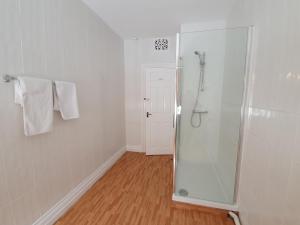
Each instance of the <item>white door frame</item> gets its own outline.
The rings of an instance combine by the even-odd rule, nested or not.
[[[146,95],[146,70],[149,69],[154,68],[173,69],[175,70],[176,68],[176,63],[159,63],[155,64],[142,64],[141,67],[141,112],[140,118],[141,120],[141,131],[140,136],[141,134],[141,140],[142,152],[146,152],[146,122],[145,115],[146,111],[144,98]],[[175,81],[175,76],[174,79]]]

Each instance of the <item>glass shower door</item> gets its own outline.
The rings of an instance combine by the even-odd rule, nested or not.
[[[186,197],[221,203],[234,204],[237,162],[239,147],[239,135],[241,123],[241,112],[243,101],[245,72],[248,41],[248,28],[238,28],[236,29],[216,30],[200,32],[184,33],[180,34],[180,45],[178,55],[178,60],[180,64],[178,69],[177,112],[176,157],[175,192],[176,196]]]

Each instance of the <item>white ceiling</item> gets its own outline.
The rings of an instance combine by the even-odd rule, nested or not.
[[[223,20],[226,18],[235,0],[82,0],[85,2],[117,33],[124,38],[141,37],[151,37],[174,34],[179,31],[180,24],[185,23],[201,22]]]

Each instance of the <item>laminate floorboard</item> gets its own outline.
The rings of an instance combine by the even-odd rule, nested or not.
[[[225,211],[220,210],[208,209],[201,207],[196,207],[172,202],[172,172],[173,164],[171,156],[144,156],[146,154],[127,152],[123,156],[73,207],[61,218],[54,224],[59,225],[234,225],[231,219],[227,218]]]

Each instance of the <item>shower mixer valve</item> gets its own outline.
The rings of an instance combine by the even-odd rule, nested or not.
[[[193,113],[206,114],[208,114],[208,111],[206,109],[205,111],[193,110]]]

